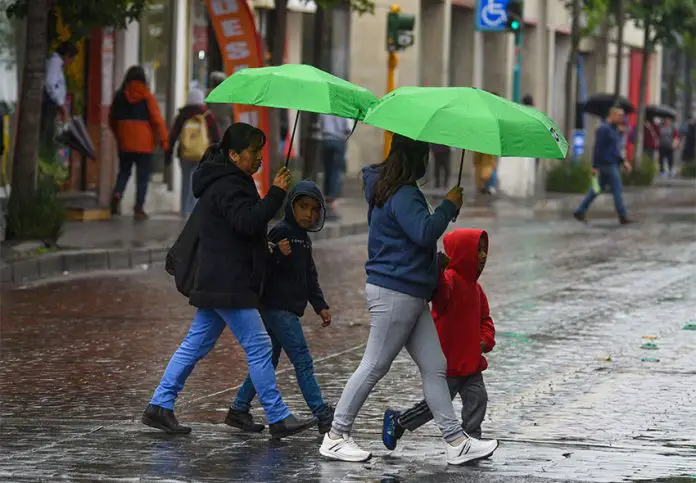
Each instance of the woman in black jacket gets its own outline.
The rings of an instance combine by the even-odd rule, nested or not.
[[[300,432],[316,423],[313,419],[301,420],[292,415],[277,389],[274,368],[271,360],[272,344],[258,311],[261,288],[269,252],[266,235],[268,222],[281,207],[290,182],[290,173],[284,168],[278,173],[270,190],[262,200],[259,196],[252,175],[260,168],[266,137],[261,130],[244,123],[235,123],[227,129],[220,144],[210,147],[193,177],[193,190],[199,204],[196,215],[200,217],[198,267],[189,302],[198,309],[188,334],[171,359],[142,419],[144,424],[175,434],[188,434],[192,428],[179,425],[173,411],[176,398],[196,363],[210,351],[227,324],[246,353],[249,372],[266,414],[272,437],[279,438]]]

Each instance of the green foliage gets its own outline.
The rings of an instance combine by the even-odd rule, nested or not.
[[[587,163],[583,162],[575,163],[567,161],[563,161],[558,163],[548,172],[546,182],[546,189],[548,192],[571,193],[582,193],[587,192],[591,184],[591,166]]]
[[[350,9],[360,15],[367,13],[374,14],[375,6],[374,1],[370,0],[349,0]],[[336,7],[342,3],[343,3],[343,0],[316,0],[316,2],[322,9],[329,10]]]
[[[682,165],[681,172],[681,176],[685,178],[696,178],[696,164],[692,163],[693,164],[686,164]]]
[[[675,46],[682,42],[685,36],[696,36],[696,2],[692,0],[635,0],[628,2],[627,12],[638,28],[644,28],[648,26],[650,30],[647,48],[651,52],[657,44],[669,46]]]
[[[58,184],[67,180],[69,175],[68,170],[54,158],[46,157],[39,158],[39,172],[41,176],[53,180],[54,183]]]
[[[64,23],[70,30],[73,40],[78,40],[87,36],[94,28],[105,27],[125,28],[133,20],[137,20],[151,0],[53,0],[50,7],[56,12],[60,12]],[[6,10],[8,17],[15,16],[21,18],[27,15],[29,0],[11,0]]]
[[[652,184],[657,172],[657,166],[654,160],[647,156],[643,156],[641,163],[630,172],[622,172],[622,180],[624,185],[629,186],[648,186]]]
[[[66,217],[64,208],[61,202],[57,197],[58,190],[55,182],[49,177],[41,176],[36,189],[32,196],[11,196],[8,204],[7,227],[8,238],[15,240],[40,240],[49,245],[54,245],[62,233]]]

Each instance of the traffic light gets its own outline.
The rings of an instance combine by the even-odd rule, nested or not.
[[[401,14],[401,8],[397,5],[392,5],[387,18],[387,51],[392,52],[400,51],[414,44],[414,35],[413,31],[415,26],[415,15],[409,15]]]
[[[506,30],[512,32],[518,32],[521,30],[523,22],[523,8],[524,0],[509,0],[506,7]]]

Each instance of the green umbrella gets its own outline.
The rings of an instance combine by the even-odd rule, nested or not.
[[[226,103],[247,104],[275,108],[293,109],[331,115],[358,120],[363,118],[370,106],[377,101],[377,97],[365,88],[339,78],[312,66],[299,64],[286,64],[279,66],[256,68],[248,68],[237,72],[225,80],[207,96],[206,103]],[[290,144],[291,149],[300,113],[296,117]]]
[[[472,88],[402,87],[388,94],[371,107],[364,119],[364,123],[406,136],[412,139],[500,156],[534,157],[564,159],[569,145],[553,121],[536,109],[509,101],[480,89]]]

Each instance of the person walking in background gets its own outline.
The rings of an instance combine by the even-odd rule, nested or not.
[[[109,124],[116,138],[119,156],[119,170],[112,197],[111,208],[112,214],[120,214],[120,204],[134,164],[137,168],[136,189],[136,200],[134,208],[134,218],[139,221],[148,218],[144,208],[152,164],[152,159],[157,137],[164,152],[169,151],[169,136],[156,99],[148,87],[144,70],[141,66],[131,66],[127,72],[122,85],[115,95],[109,112]]]
[[[336,211],[336,200],[341,196],[343,176],[345,169],[346,146],[347,140],[351,133],[350,120],[340,117],[323,114],[319,118],[322,142],[321,150],[324,167],[324,192],[327,204],[327,220],[338,220],[338,215]]]
[[[210,103],[208,106],[214,115],[220,134],[224,133],[229,126],[234,122],[234,112],[231,104],[217,103]],[[209,88],[208,93],[209,93],[223,82],[226,78],[225,73],[218,71],[213,71],[209,77]]]
[[[54,154],[54,141],[57,115],[64,120],[68,120],[69,116],[66,103],[67,91],[64,69],[72,63],[78,53],[77,47],[71,41],[63,41],[56,50],[46,61],[46,68],[44,90],[42,101],[42,108],[40,124],[40,149],[44,155]]]
[[[685,130],[682,155],[682,161],[686,164],[692,164],[696,163],[696,119],[690,117],[686,125]]]
[[[171,145],[165,156],[165,164],[169,165],[172,161],[174,145],[178,146],[177,152],[181,165],[181,214],[188,217],[195,206],[196,200],[192,191],[192,177],[203,155],[211,143],[219,142],[221,135],[214,113],[204,102],[205,95],[203,91],[197,88],[192,88],[189,92],[186,105],[179,110],[171,130]]]
[[[622,128],[625,116],[623,108],[619,106],[613,106],[610,111],[606,121],[600,125],[596,131],[592,165],[592,174],[597,177],[600,191],[607,187],[611,189],[620,223],[625,224],[634,222],[627,215],[622,196],[622,183],[620,166],[622,162],[627,171],[631,171],[631,165],[623,159],[621,152],[623,144]],[[579,221],[586,222],[586,213],[593,201],[599,194],[592,186],[584,199],[572,215]]]
[[[449,180],[451,172],[451,167],[450,150],[449,146],[436,144],[430,144],[430,149],[433,155],[434,162],[434,166],[435,188],[446,188],[449,184]]]
[[[475,183],[478,192],[482,194],[495,194],[496,190],[495,186],[496,182],[497,157],[493,155],[490,155],[478,152],[474,152]]]
[[[677,128],[673,124],[671,118],[664,118],[659,128],[659,159],[661,176],[671,176],[677,173],[674,168],[674,153],[679,144],[679,134]]]

